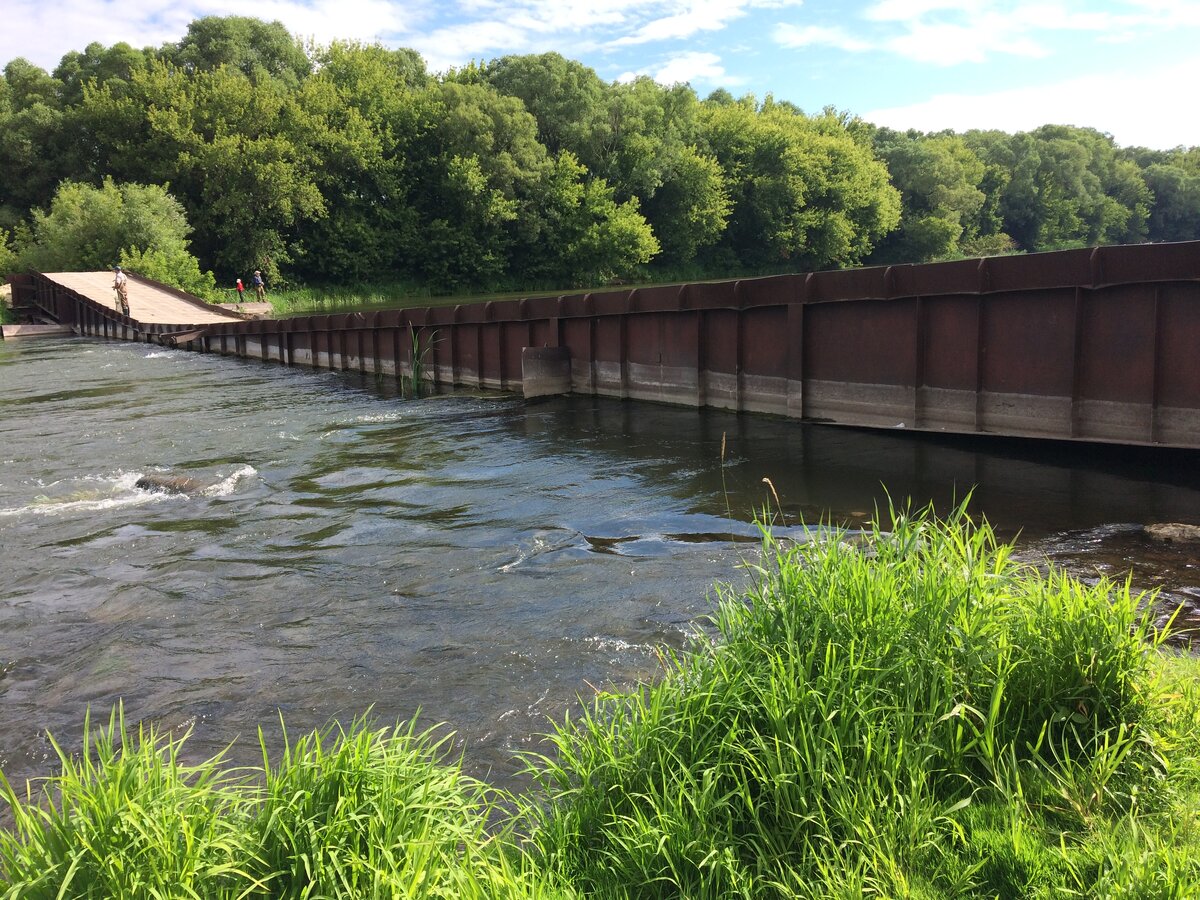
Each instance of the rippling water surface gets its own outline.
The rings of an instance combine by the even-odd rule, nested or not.
[[[0,767],[13,781],[53,771],[47,733],[76,746],[86,709],[104,715],[120,699],[128,717],[193,730],[192,753],[210,755],[234,740],[233,759],[254,762],[259,725],[277,742],[279,713],[295,731],[371,712],[384,723],[413,716],[454,729],[471,772],[512,785],[516,751],[537,748],[537,734],[595,688],[653,677],[659,647],[681,647],[712,602],[712,584],[741,582],[740,561],[754,556],[752,511],[767,501],[766,476],[780,495],[787,522],[861,524],[890,495],[946,507],[976,484],[973,505],[1034,558],[1049,557],[1087,577],[1133,573],[1137,586],[1160,588],[1167,603],[1200,607],[1199,545],[1158,544],[1141,534],[1140,524],[1163,521],[1200,523],[1200,481],[1196,454],[1129,451],[855,431],[716,412],[577,398],[527,404],[512,395],[459,392],[406,402],[389,385],[338,373],[294,369],[130,344],[48,340],[0,345]],[[201,487],[189,497],[146,492],[134,484],[144,474],[191,476]]]

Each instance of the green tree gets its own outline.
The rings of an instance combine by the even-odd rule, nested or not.
[[[814,269],[856,265],[870,252],[875,241],[895,227],[899,219],[899,193],[888,183],[887,170],[868,148],[855,140],[836,116],[807,117],[769,102],[758,109],[752,97],[730,104],[703,104],[705,137],[723,171],[732,205],[729,223],[719,246],[742,265],[753,269],[780,266]]]
[[[506,56],[490,62],[483,70],[485,80],[502,94],[520,99],[536,121],[538,139],[552,155],[568,150],[591,172],[603,174],[605,157],[611,150],[609,115],[609,88],[591,68],[554,52],[539,55]]]
[[[96,41],[87,45],[83,52],[72,51],[64,55],[53,73],[53,78],[59,82],[58,92],[64,108],[82,104],[84,84],[111,84],[127,86],[133,72],[145,68],[148,62],[147,52],[136,49],[123,41],[106,48]]]
[[[319,69],[302,87],[298,101],[309,121],[297,137],[308,142],[313,157],[322,161],[313,176],[325,202],[326,216],[298,224],[298,232],[303,250],[294,265],[301,274],[319,280],[359,280],[407,274],[396,248],[416,245],[416,213],[409,203],[410,177],[408,160],[414,140],[431,128],[432,102],[424,88],[428,81],[422,60],[412,51],[337,42],[317,52]]]
[[[264,76],[277,79],[290,88],[296,88],[311,71],[312,65],[301,44],[280,21],[267,22],[256,18],[240,16],[206,16],[191,22],[183,39],[178,43],[165,45],[160,53],[164,59],[190,73],[212,72],[224,65],[237,70],[249,78],[257,81]]]
[[[953,257],[961,253],[961,243],[976,240],[985,197],[979,186],[985,174],[984,165],[960,136],[950,134],[928,135],[911,132],[903,134],[887,129],[879,129],[874,136],[875,151],[888,167],[892,183],[901,193],[901,217],[899,227],[880,241],[870,259],[875,263],[922,262]]]
[[[665,262],[684,263],[694,260],[702,250],[715,245],[725,230],[731,210],[724,174],[717,160],[693,145],[674,148],[672,153],[663,159],[662,183],[641,206],[661,246]]]
[[[260,268],[273,280],[279,280],[280,267],[290,262],[296,249],[294,232],[301,224],[320,217],[326,208],[314,175],[320,166],[309,131],[320,124],[301,107],[296,94],[276,81],[254,82],[241,72],[226,66],[190,76],[173,66],[156,63],[134,77],[134,84],[141,94],[148,140],[156,152],[151,164],[156,181],[170,181],[185,204],[194,227],[199,256],[230,276]]]
[[[1179,241],[1200,239],[1200,168],[1192,171],[1173,160],[1169,162],[1157,162],[1146,167],[1143,172],[1145,182],[1153,196],[1148,225],[1148,238],[1154,241]]]
[[[182,206],[162,187],[156,185],[118,184],[107,178],[100,187],[64,181],[55,193],[48,213],[34,211],[31,242],[20,252],[19,267],[44,272],[106,269],[117,263],[128,264],[131,269],[182,288],[202,291],[212,286],[212,274],[200,273],[196,260],[188,251],[189,226]]]
[[[427,98],[432,101],[431,126],[416,142],[412,200],[421,222],[413,244],[405,248],[407,263],[435,283],[449,287],[495,286],[502,283],[510,270],[510,255],[520,226],[537,230],[534,190],[550,166],[549,156],[537,137],[537,124],[519,99],[501,95],[487,85],[447,82],[430,86]]]
[[[19,57],[5,66],[0,83],[0,225],[12,227],[28,215],[29,208],[47,203],[57,183],[70,174],[71,139],[64,129],[64,120],[58,97],[58,83],[43,70]]]
[[[1145,239],[1151,195],[1135,163],[1120,157],[1111,138],[1092,129],[1047,125],[1028,133],[1010,135],[994,132],[969,132],[964,138],[987,165],[1002,168],[1008,177],[1001,190],[998,208],[1004,232],[1012,236],[1020,250],[1034,251],[1109,243],[1135,242]]]
[[[587,179],[585,168],[567,151],[557,156],[537,188],[537,207],[541,212],[537,229],[522,229],[523,241],[517,249],[516,272],[522,281],[568,287],[597,286],[632,275],[659,253],[659,245],[650,226],[639,211],[636,200],[616,202],[612,188],[601,179]]]
[[[18,255],[13,246],[12,236],[7,230],[0,228],[0,279],[18,270]]]

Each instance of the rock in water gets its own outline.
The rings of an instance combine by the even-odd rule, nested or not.
[[[135,483],[136,488],[147,491],[170,494],[193,495],[198,493],[204,489],[204,485],[192,478],[185,476],[142,475]]]
[[[1200,526],[1180,523],[1160,523],[1145,526],[1144,530],[1148,537],[1158,540],[1168,542],[1191,542],[1200,543]]]

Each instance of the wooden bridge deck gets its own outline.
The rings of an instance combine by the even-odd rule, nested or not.
[[[165,289],[131,275],[128,279],[130,318],[138,322],[152,324],[175,324],[180,323],[199,325],[238,322],[240,317],[225,314],[214,308],[206,308],[188,301]],[[117,307],[115,291],[112,286],[114,276],[111,271],[43,273],[48,279],[114,311]]]

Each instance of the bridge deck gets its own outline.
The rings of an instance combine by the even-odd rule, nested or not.
[[[206,309],[188,302],[169,292],[133,276],[128,277],[128,289],[131,318],[139,322],[154,324],[180,324],[185,325],[236,322],[241,318],[224,314],[216,309]],[[93,272],[43,273],[46,278],[100,304],[116,310],[116,296],[113,287],[113,273],[109,271]]]

